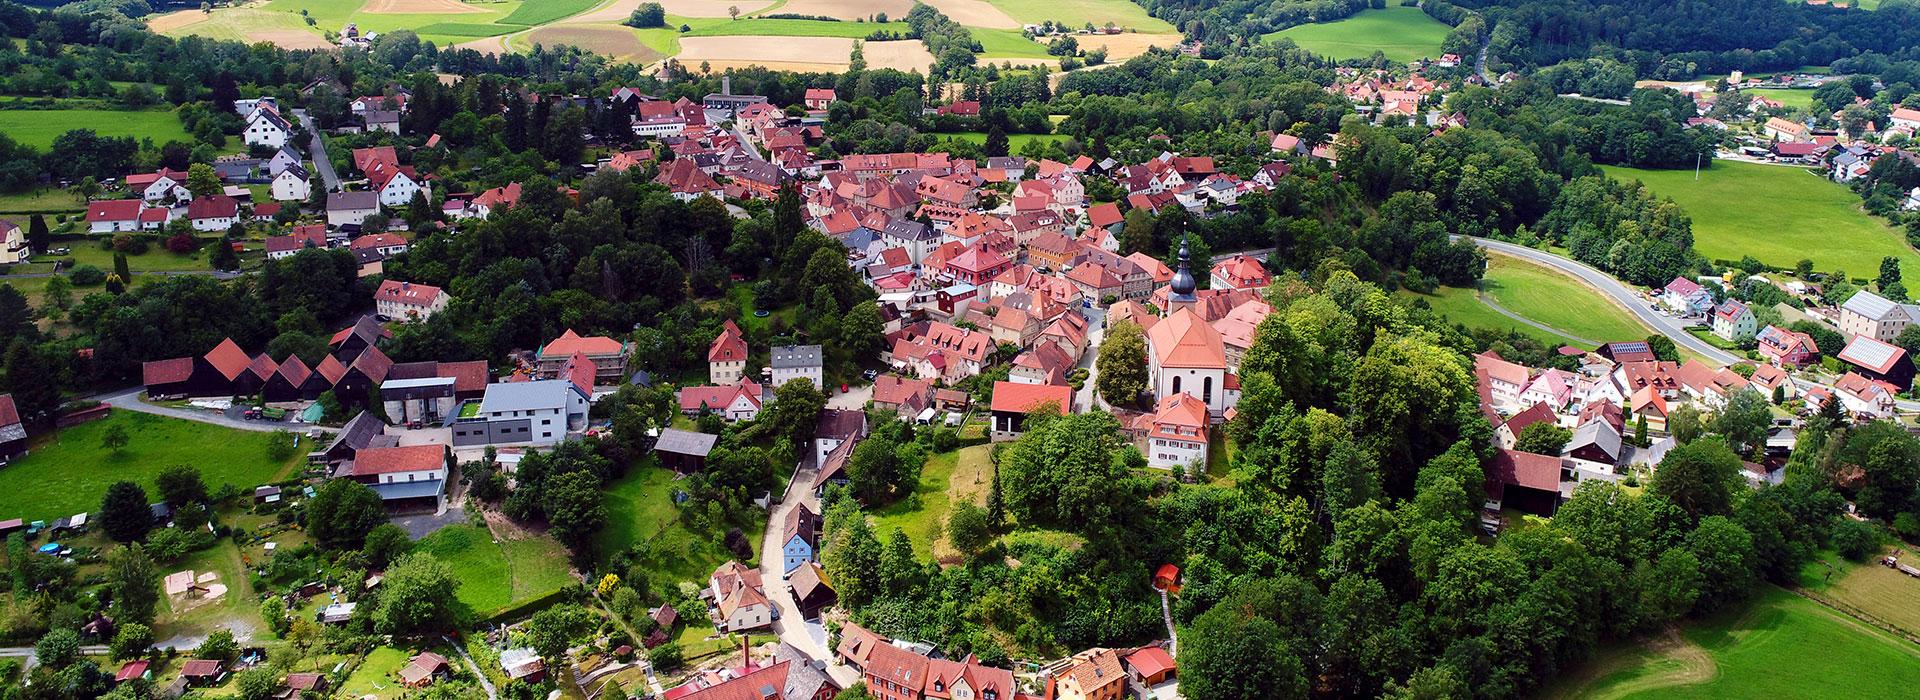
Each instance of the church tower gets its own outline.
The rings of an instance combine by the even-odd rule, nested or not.
[[[1178,255],[1177,268],[1170,282],[1167,308],[1162,310],[1163,316],[1170,316],[1179,309],[1192,306],[1196,302],[1195,291],[1197,284],[1190,270],[1190,249],[1187,236],[1183,235]]]

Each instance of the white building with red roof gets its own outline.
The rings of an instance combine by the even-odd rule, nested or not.
[[[1067,415],[1073,411],[1073,388],[1059,384],[1033,384],[999,381],[994,383],[992,401],[990,405],[991,418],[990,435],[992,441],[1013,440],[1025,432],[1024,422],[1028,413],[1046,407],[1056,411],[1060,415]]]
[[[334,478],[348,478],[371,487],[386,501],[411,501],[417,499],[434,499],[436,506],[443,493],[447,474],[447,446],[433,444],[392,447],[367,447],[356,451],[352,460],[343,463],[335,473]]]
[[[755,419],[769,397],[769,392],[761,385],[750,380],[743,380],[734,385],[685,387],[679,390],[677,398],[681,413],[695,417],[703,412],[712,412],[731,422]]]
[[[1183,469],[1190,465],[1198,465],[1203,471],[1207,465],[1209,410],[1206,404],[1191,394],[1183,392],[1161,398],[1154,412],[1147,416],[1148,427],[1142,452],[1147,456],[1148,466],[1171,469]]]
[[[1211,287],[1217,289],[1263,289],[1271,284],[1273,278],[1261,261],[1245,254],[1237,254],[1215,264],[1211,271]]]
[[[774,614],[773,606],[766,596],[760,572],[735,561],[729,561],[717,568],[710,577],[708,586],[701,597],[709,601],[711,615],[716,626],[722,631],[729,632],[764,628],[772,625]]]
[[[86,214],[86,219],[91,233],[104,233],[129,232],[138,230],[142,211],[142,200],[100,200],[89,202]]]
[[[749,347],[740,328],[730,319],[723,321],[721,331],[708,348],[710,383],[717,385],[725,385],[737,383],[745,376]]]
[[[451,297],[439,287],[390,279],[384,281],[374,294],[377,315],[390,319],[424,320],[445,309]]]

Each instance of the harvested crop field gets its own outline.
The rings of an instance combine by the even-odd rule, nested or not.
[[[722,36],[718,37],[686,37],[680,39],[681,52],[676,58],[682,65],[696,69],[704,61],[716,72],[729,68],[756,65],[775,70],[810,71],[842,71],[849,65],[853,40],[848,38],[820,37]],[[869,62],[874,61],[869,53]]]
[[[507,44],[507,36],[493,36],[455,45],[454,48],[474,50],[484,54],[493,54],[504,55],[510,53]]]
[[[904,71],[919,71],[925,74],[935,59],[920,40],[907,41],[866,42],[862,45],[864,57],[869,67],[876,68],[888,68]]]
[[[729,0],[658,0],[669,15],[694,18],[728,17],[728,8],[734,6],[739,7],[743,16],[771,6],[772,2],[733,2]],[[621,0],[613,6],[624,6],[629,8],[614,21],[625,19],[643,0]],[[589,14],[598,15],[611,10],[611,6]]]
[[[967,26],[1000,29],[1020,29],[1023,25],[1000,8],[982,0],[926,0],[926,3],[939,10],[957,23]]]
[[[373,14],[430,14],[487,13],[491,11],[456,0],[370,0],[361,8],[361,12]]]
[[[1121,33],[1108,35],[1095,34],[1091,35],[1080,34],[1074,36],[1081,48],[1090,50],[1096,47],[1106,47],[1108,51],[1108,61],[1117,63],[1145,53],[1148,48],[1155,46],[1172,48],[1179,45],[1182,39],[1180,34]]]
[[[519,40],[527,45],[538,44],[546,46],[572,45],[597,53],[609,55],[618,60],[644,64],[659,59],[661,55],[643,44],[632,29],[624,27],[610,27],[560,24],[534,28]]]
[[[206,21],[211,16],[198,10],[180,10],[173,12],[151,16],[147,20],[148,27],[155,33],[163,33]]]

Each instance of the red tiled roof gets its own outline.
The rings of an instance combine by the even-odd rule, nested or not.
[[[723,322],[723,326],[721,332],[710,345],[709,352],[709,363],[741,361],[747,359],[749,349],[738,326],[730,319]]]
[[[438,362],[434,376],[441,377],[450,377],[455,379],[454,388],[456,392],[483,391],[489,379],[489,370],[487,362],[483,360],[456,362]]]
[[[445,466],[446,446],[430,444],[394,447],[370,447],[359,450],[355,454],[350,475],[361,476],[387,473],[437,470]]]
[[[344,375],[348,369],[343,365],[333,355],[328,355],[314,367],[314,372],[322,377],[328,385],[337,384]]]
[[[89,202],[86,217],[87,222],[124,221],[131,221],[136,220],[140,213],[142,204],[140,200],[126,199],[128,200],[104,200]]]
[[[581,336],[569,329],[545,346],[539,354],[543,357],[558,357],[569,356],[577,352],[593,355],[615,355],[621,353],[625,346],[619,341],[603,336]]]
[[[374,295],[375,301],[387,301],[395,303],[423,307],[432,305],[443,292],[440,288],[428,285],[404,282],[396,280],[384,280]]]
[[[166,360],[149,361],[142,364],[143,385],[154,385],[174,383],[185,381],[191,376],[194,366],[193,358],[175,358]]]
[[[21,422],[16,405],[11,394],[0,394],[0,427],[17,425]]]
[[[1496,454],[1489,472],[1490,478],[1499,483],[1547,491],[1558,491],[1561,471],[1559,457],[1501,449]]]
[[[1064,385],[1036,384],[1021,384],[1005,381],[996,381],[993,387],[993,397],[990,409],[995,412],[1005,412],[1024,413],[1048,403],[1053,403],[1061,415],[1067,414],[1071,409],[1073,392],[1072,388]]]
[[[230,381],[236,378],[250,366],[252,360],[231,338],[227,338],[204,356],[205,360],[226,378]]]

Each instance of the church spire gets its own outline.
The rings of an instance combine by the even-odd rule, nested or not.
[[[1183,234],[1180,248],[1178,254],[1178,265],[1170,284],[1170,301],[1177,302],[1190,302],[1194,300],[1194,293],[1197,285],[1190,268],[1190,247],[1187,234]]]

